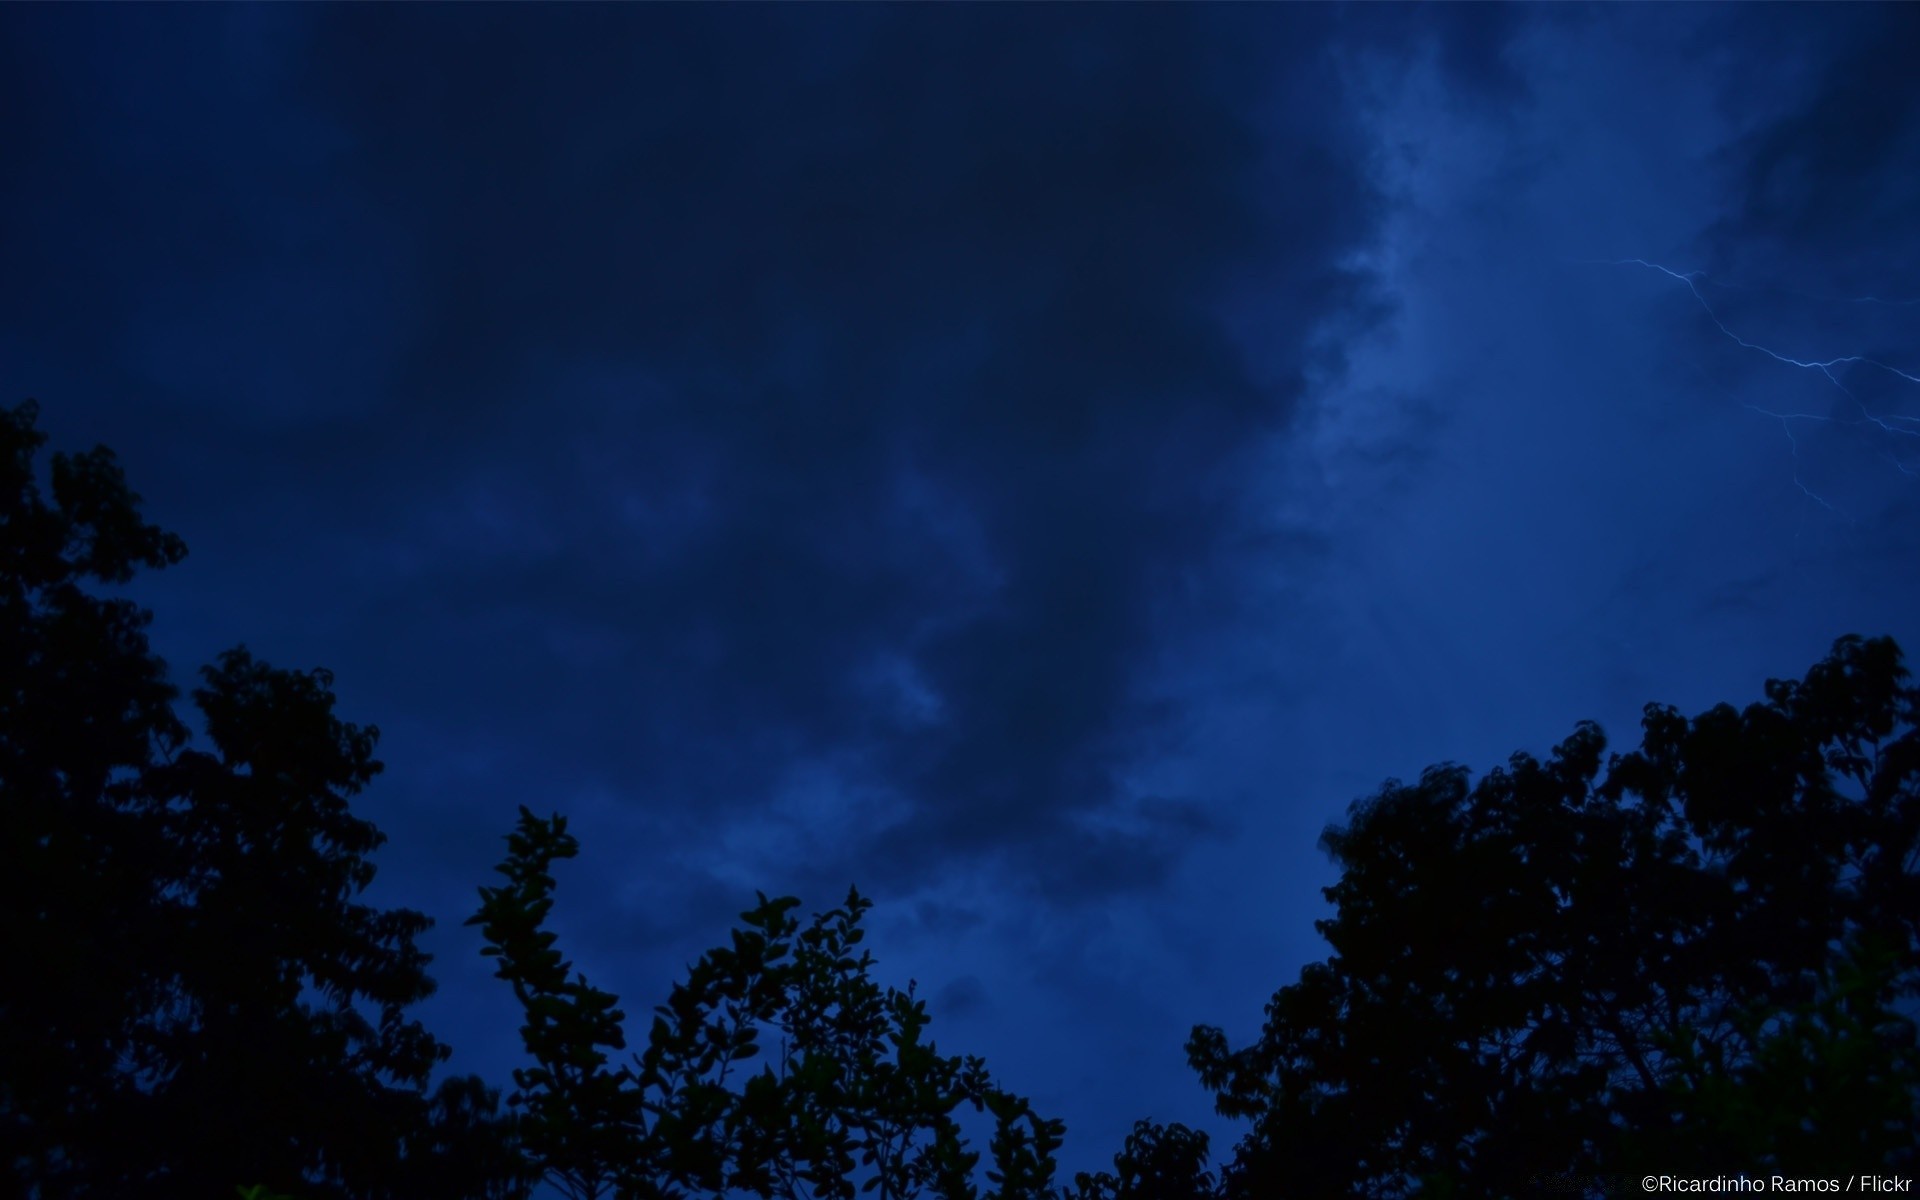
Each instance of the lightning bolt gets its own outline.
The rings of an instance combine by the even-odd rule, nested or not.
[[[1871,295],[1843,297],[1776,288],[1755,287],[1711,281],[1703,271],[1679,271],[1639,257],[1616,260],[1584,260],[1584,265],[1633,266],[1656,272],[1686,287],[1712,325],[1733,344],[1787,367],[1817,373],[1846,399],[1847,416],[1800,411],[1782,411],[1735,399],[1746,410],[1778,422],[1789,442],[1793,465],[1793,483],[1809,500],[1850,521],[1851,517],[1801,479],[1801,439],[1796,434],[1796,422],[1867,430],[1877,443],[1875,450],[1903,476],[1920,479],[1920,417],[1872,408],[1847,381],[1854,372],[1873,372],[1892,379],[1896,388],[1907,384],[1920,389],[1920,374],[1863,355],[1851,354],[1822,359],[1800,359],[1743,336],[1728,325],[1703,291],[1703,285],[1729,290],[1766,291],[1792,295],[1822,303],[1914,307],[1920,299],[1892,299]]]

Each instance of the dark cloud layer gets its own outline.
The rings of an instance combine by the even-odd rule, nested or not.
[[[1808,70],[1808,85],[1787,111],[1777,113],[1735,145],[1729,161],[1736,184],[1733,206],[1713,232],[1724,252],[1826,262],[1830,286],[1851,295],[1867,294],[1889,278],[1889,266],[1909,276],[1916,264],[1909,259],[1892,265],[1883,256],[1910,250],[1915,213],[1920,210],[1920,182],[1912,168],[1920,156],[1920,88],[1915,85],[1909,48],[1920,36],[1920,14],[1908,6],[1884,6],[1837,14],[1822,38],[1841,42],[1831,57]],[[1796,59],[1790,40],[1807,37],[1805,20],[1759,28],[1753,74],[1744,79],[1738,101],[1759,107],[1779,104],[1779,80],[1762,74],[1765,63]]]
[[[349,558],[391,554],[411,568],[343,598],[347,651],[389,665],[395,700],[516,731],[544,762],[701,817],[762,803],[794,760],[835,759],[853,786],[884,791],[898,822],[866,869],[918,877],[998,846],[1038,879],[1071,876],[1095,893],[1151,880],[1164,857],[1076,837],[1073,818],[1121,802],[1112,772],[1175,726],[1140,690],[1139,663],[1190,626],[1228,616],[1246,451],[1283,430],[1299,385],[1257,386],[1211,315],[1226,288],[1252,283],[1286,299],[1264,336],[1301,357],[1316,325],[1364,298],[1364,280],[1342,265],[1371,231],[1369,199],[1304,11],[1255,46],[1214,19],[1144,8],[1090,24],[1062,11],[416,10],[297,14],[233,52],[251,15],[143,16],[99,24],[121,93],[100,103],[136,114],[185,80],[202,102],[102,136],[120,174],[134,254],[150,259],[119,336],[147,387],[209,385],[229,355],[289,355],[248,375],[329,376],[360,394],[230,395],[252,438],[219,447],[222,490],[246,489],[274,526],[323,511]],[[237,59],[264,51],[299,87],[250,96]],[[225,324],[227,342],[184,346],[180,322]],[[201,153],[214,177],[183,180],[175,155],[224,136]],[[185,60],[162,72],[141,56],[153,35]],[[245,113],[249,100],[301,115],[290,126]],[[1155,845],[1192,834],[1162,821]]]

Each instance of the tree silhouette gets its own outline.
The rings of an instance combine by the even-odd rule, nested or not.
[[[1205,1133],[1177,1124],[1163,1126],[1144,1120],[1137,1123],[1114,1160],[1115,1172],[1077,1173],[1072,1200],[1204,1200],[1217,1194],[1214,1174],[1206,1169],[1209,1139]]]
[[[1222,1114],[1253,1120],[1223,1179],[1231,1197],[1519,1195],[1540,1178],[1784,1170],[1841,1173],[1912,1163],[1920,1112],[1920,1061],[1910,1000],[1919,989],[1920,701],[1893,641],[1846,637],[1801,681],[1769,681],[1766,702],[1738,711],[1723,704],[1689,722],[1668,707],[1648,705],[1640,750],[1610,759],[1601,783],[1602,733],[1585,722],[1543,764],[1522,753],[1469,788],[1464,768],[1431,767],[1413,787],[1390,782],[1322,841],[1344,873],[1325,893],[1338,912],[1317,925],[1334,952],[1272,998],[1260,1039],[1234,1051],[1217,1028],[1196,1026],[1187,1052]]]
[[[645,1050],[611,1071],[606,1051],[626,1048],[617,997],[593,987],[553,948],[557,936],[539,927],[552,908],[550,862],[579,852],[562,816],[540,819],[524,808],[500,870],[508,884],[481,890],[482,906],[474,918],[528,1016],[522,1036],[538,1067],[514,1072],[529,1156],[548,1178],[579,1199],[661,1200],[728,1193],[787,1200],[852,1200],[858,1190],[888,1200],[922,1196],[976,1200],[975,1164],[953,1115],[964,1106],[993,1114],[988,1200],[1050,1200],[1062,1122],[1037,1117],[1025,1100],[995,1087],[979,1058],[942,1057],[921,1035],[930,1020],[912,990],[880,989],[868,976],[871,954],[854,955],[868,901],[851,891],[843,907],[816,916],[803,930],[791,913],[798,900],[761,898],[726,946],[706,953],[656,1012]],[[744,1073],[770,1035],[781,1040],[778,1062]]]
[[[88,586],[126,584],[139,567],[165,568],[185,555],[180,539],[144,522],[110,451],[52,458],[50,505],[35,484],[36,406],[0,411],[0,853],[0,963],[0,1163],[19,1194],[38,1197],[218,1197],[244,1182],[314,1200],[396,1196],[428,1175],[458,1182],[460,1196],[524,1194],[509,1123],[491,1116],[496,1099],[477,1080],[449,1081],[431,1103],[422,1092],[432,1067],[450,1052],[403,1012],[433,990],[414,938],[430,921],[412,910],[377,911],[352,900],[374,876],[367,858],[385,839],[347,805],[381,768],[372,756],[377,731],[338,721],[328,673],[273,670],[240,648],[222,654],[193,695],[213,748],[192,749],[165,668],[144,635],[151,616],[126,599],[90,595]]]

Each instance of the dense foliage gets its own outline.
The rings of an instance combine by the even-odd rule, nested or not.
[[[502,872],[509,884],[482,890],[483,906],[475,918],[529,1017],[522,1036],[539,1067],[516,1072],[515,1102],[528,1108],[527,1144],[535,1161],[576,1196],[655,1200],[722,1194],[852,1200],[859,1186],[886,1200],[926,1194],[944,1200],[976,1200],[973,1170],[980,1155],[967,1150],[953,1113],[965,1105],[994,1115],[992,1200],[1041,1200],[1049,1196],[1062,1123],[1035,1116],[1026,1101],[994,1086],[979,1058],[942,1057],[921,1037],[929,1019],[922,1000],[870,980],[871,954],[854,955],[868,901],[851,891],[843,908],[816,915],[803,931],[792,913],[797,899],[760,900],[730,944],[703,955],[656,1013],[645,1050],[628,1066],[609,1072],[605,1050],[625,1048],[617,999],[574,977],[539,922],[552,908],[550,861],[578,853],[561,817],[542,820],[523,808]],[[746,1073],[770,1035],[780,1038],[779,1059]]]
[[[1648,706],[1640,749],[1606,761],[1601,731],[1585,723],[1543,763],[1523,754],[1470,787],[1464,768],[1433,767],[1412,787],[1391,782],[1323,840],[1344,874],[1326,893],[1338,912],[1318,925],[1334,952],[1274,996],[1259,1040],[1233,1051],[1216,1028],[1196,1027],[1188,1054],[1224,1114],[1253,1120],[1225,1179],[1231,1196],[1518,1195],[1539,1178],[1638,1178],[1642,1172],[1844,1174],[1912,1164],[1920,1115],[1920,1060],[1912,1002],[1920,987],[1920,701],[1892,641],[1848,638],[1801,681],[1770,681],[1766,701],[1739,711],[1724,704],[1689,721],[1664,706]]]
[[[376,732],[337,720],[327,673],[274,670],[237,648],[206,669],[194,696],[211,748],[193,749],[165,669],[144,635],[150,616],[129,601],[88,591],[182,559],[180,539],[145,523],[110,451],[52,458],[50,504],[37,487],[32,460],[43,442],[31,403],[0,414],[0,862],[0,1165],[10,1193],[41,1197],[217,1197],[256,1181],[309,1198],[519,1194],[496,1099],[477,1079],[450,1079],[429,1099],[424,1084],[449,1051],[404,1012],[433,988],[413,939],[430,922],[411,910],[378,911],[353,901],[374,875],[366,858],[384,839],[347,806],[381,768],[372,756]]]

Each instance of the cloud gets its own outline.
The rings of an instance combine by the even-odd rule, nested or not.
[[[941,987],[931,1008],[934,1014],[952,1019],[968,1017],[991,1009],[992,1001],[985,987],[976,975],[967,974],[959,977]]]
[[[1081,820],[1127,802],[1114,777],[1139,750],[1178,733],[1178,714],[1142,689],[1145,664],[1233,616],[1235,553],[1257,524],[1243,508],[1255,448],[1287,429],[1315,329],[1370,300],[1349,259],[1373,232],[1373,205],[1325,66],[1309,38],[1248,39],[1232,22],[1166,10],[1128,10],[1092,24],[1049,10],[871,10],[819,16],[589,9],[548,16],[342,11],[317,24],[304,97],[351,142],[353,190],[406,237],[393,269],[411,303],[410,335],[377,408],[344,414],[331,441],[341,479],[376,480],[382,506],[362,516],[363,550],[412,564],[365,603],[353,638],[413,664],[399,688],[458,720],[495,720],[530,735],[539,755],[650,804],[726,821],[765,806],[799,764],[840,770],[847,788],[885,793],[894,819],[843,848],[889,882],[1002,855],[1026,878],[1072,880],[1089,894],[1151,883],[1194,827],[1166,823],[1151,854],[1081,835]],[[1296,366],[1280,383],[1257,381],[1214,315],[1223,294],[1266,292],[1265,353]]]
[[[1920,182],[1911,167],[1920,151],[1920,90],[1907,48],[1920,36],[1920,15],[1902,5],[1853,10],[1843,20],[1813,22],[1787,12],[1741,26],[1755,68],[1730,80],[1726,104],[1765,115],[1724,157],[1732,192],[1728,214],[1710,231],[1709,240],[1725,262],[1750,270],[1761,264],[1820,270],[1822,289],[1849,296],[1871,293],[1897,271],[1912,272],[1915,247],[1912,214],[1920,205]]]

